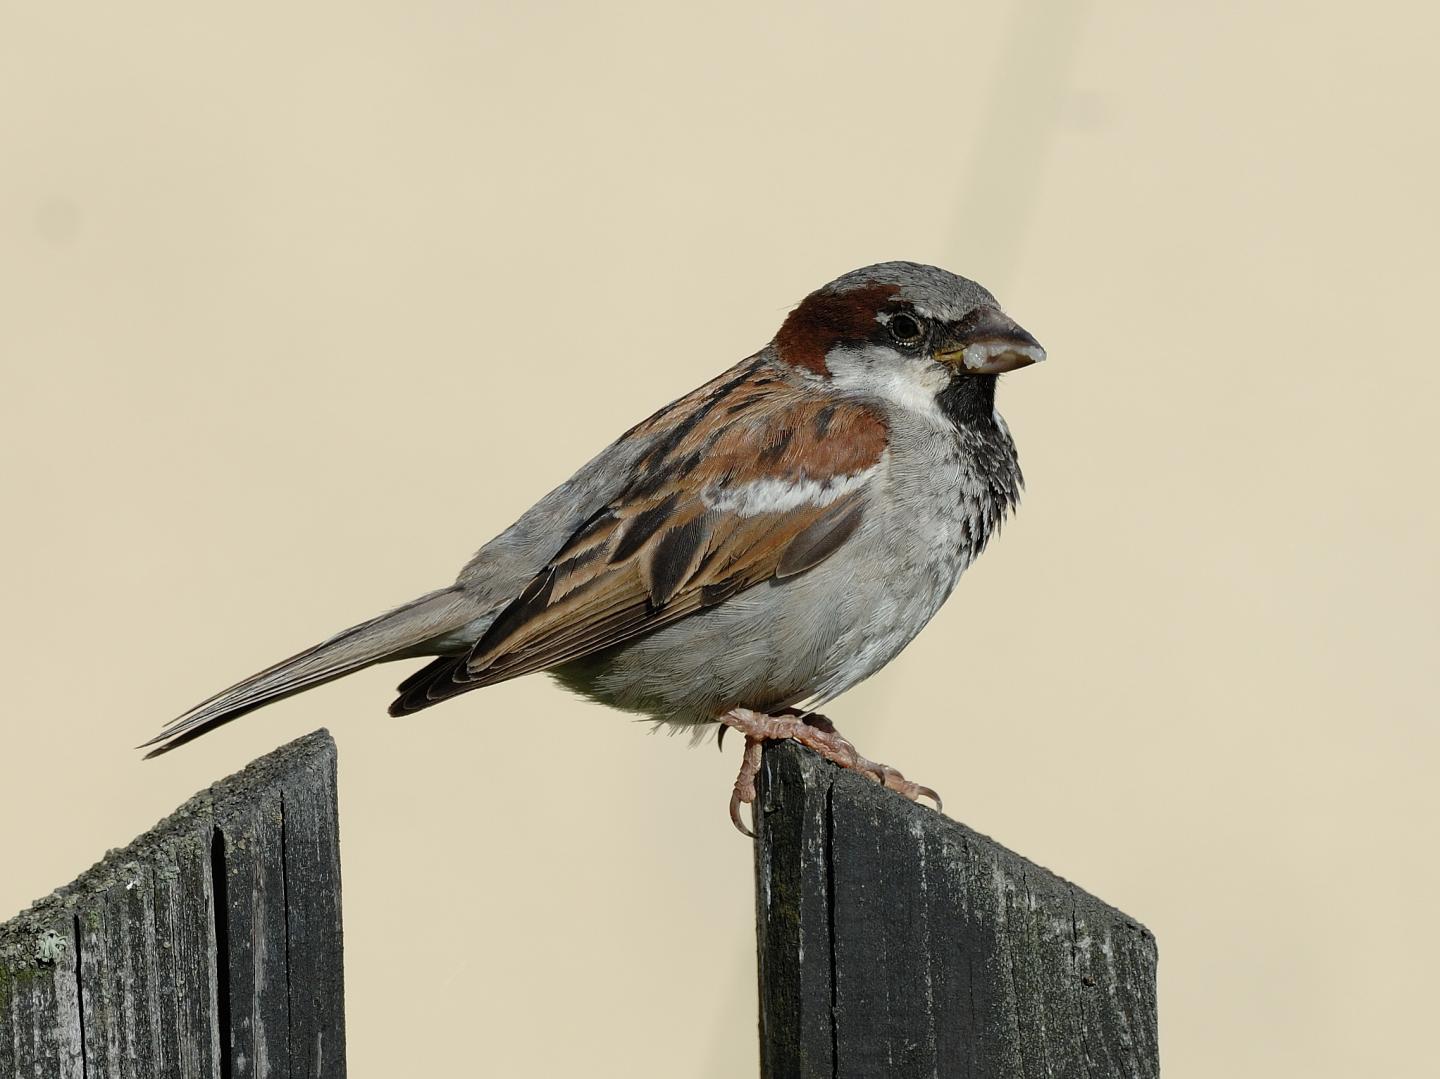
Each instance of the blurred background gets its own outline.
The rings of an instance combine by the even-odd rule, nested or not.
[[[981,280],[1047,346],[1054,362],[1008,379],[1000,395],[1029,479],[1024,507],[924,634],[889,668],[827,710],[863,749],[943,791],[949,812],[1142,919],[1160,940],[1162,1060],[1168,1077],[1428,1075],[1438,949],[1428,929],[1437,890],[1437,369],[1431,319],[1437,293],[1437,17],[1430,5],[1309,3],[663,4],[338,3],[217,5],[144,3],[0,6],[0,477],[5,703],[0,740],[0,920],[131,838],[196,790],[282,742],[326,724],[340,742],[351,1073],[738,1077],[756,1072],[752,859],[724,812],[740,746],[694,748],[528,677],[400,722],[383,712],[401,668],[378,668],[263,711],[146,765],[131,748],[195,700],[323,636],[450,579],[468,555],[624,428],[764,344],[803,294],[849,268],[892,257],[934,262]]]

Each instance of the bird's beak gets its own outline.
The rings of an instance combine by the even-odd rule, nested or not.
[[[997,309],[989,307],[979,307],[951,327],[951,331],[933,355],[936,360],[953,368],[957,373],[996,374],[1010,371],[1043,361],[1046,357],[1045,351],[1034,337]]]

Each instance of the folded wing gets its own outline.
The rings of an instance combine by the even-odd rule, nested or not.
[[[881,472],[888,431],[881,416],[862,403],[834,403],[769,374],[758,362],[708,386],[647,421],[636,433],[654,438],[624,492],[587,521],[494,622],[467,655],[439,659],[403,682],[391,710],[395,716],[417,711],[459,693],[582,658],[646,634],[762,583],[802,574],[838,550],[862,523],[869,489]]]

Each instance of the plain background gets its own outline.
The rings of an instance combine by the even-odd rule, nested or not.
[[[0,325],[5,705],[0,813],[0,918],[64,881],[208,783],[289,738],[327,724],[340,742],[351,1073],[743,1077],[756,1062],[751,849],[725,818],[739,746],[694,748],[528,677],[401,722],[383,714],[401,668],[379,668],[264,711],[161,761],[143,764],[130,748],[196,699],[339,628],[449,580],[467,555],[628,425],[762,345],[803,294],[849,268],[893,257],[935,262],[985,282],[1053,358],[1007,380],[1000,395],[1030,482],[1021,512],[903,658],[828,710],[863,748],[941,790],[952,813],[1145,921],[1160,939],[1163,1060],[1167,1076],[1423,1076],[1433,1068],[1437,807],[1436,347],[1437,21],[1432,4],[749,4],[0,4]]]

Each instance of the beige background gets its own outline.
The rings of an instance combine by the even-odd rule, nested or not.
[[[327,724],[341,744],[351,1073],[741,1077],[755,1071],[751,853],[724,816],[737,751],[693,750],[530,677],[400,723],[383,714],[400,669],[377,669],[262,712],[162,761],[142,765],[131,747],[197,698],[322,636],[449,579],[466,556],[622,428],[761,345],[803,293],[847,269],[887,257],[933,261],[982,280],[1049,349],[1054,362],[1008,379],[1001,395],[1030,480],[1025,507],[925,634],[889,669],[830,709],[862,747],[943,790],[953,813],[1143,919],[1160,938],[1166,1076],[1421,1076],[1433,1069],[1437,799],[1436,353],[1436,21],[1431,4],[748,4],[667,4],[0,4],[0,325],[5,705],[0,813],[0,918],[68,878],[202,786],[286,739]]]

